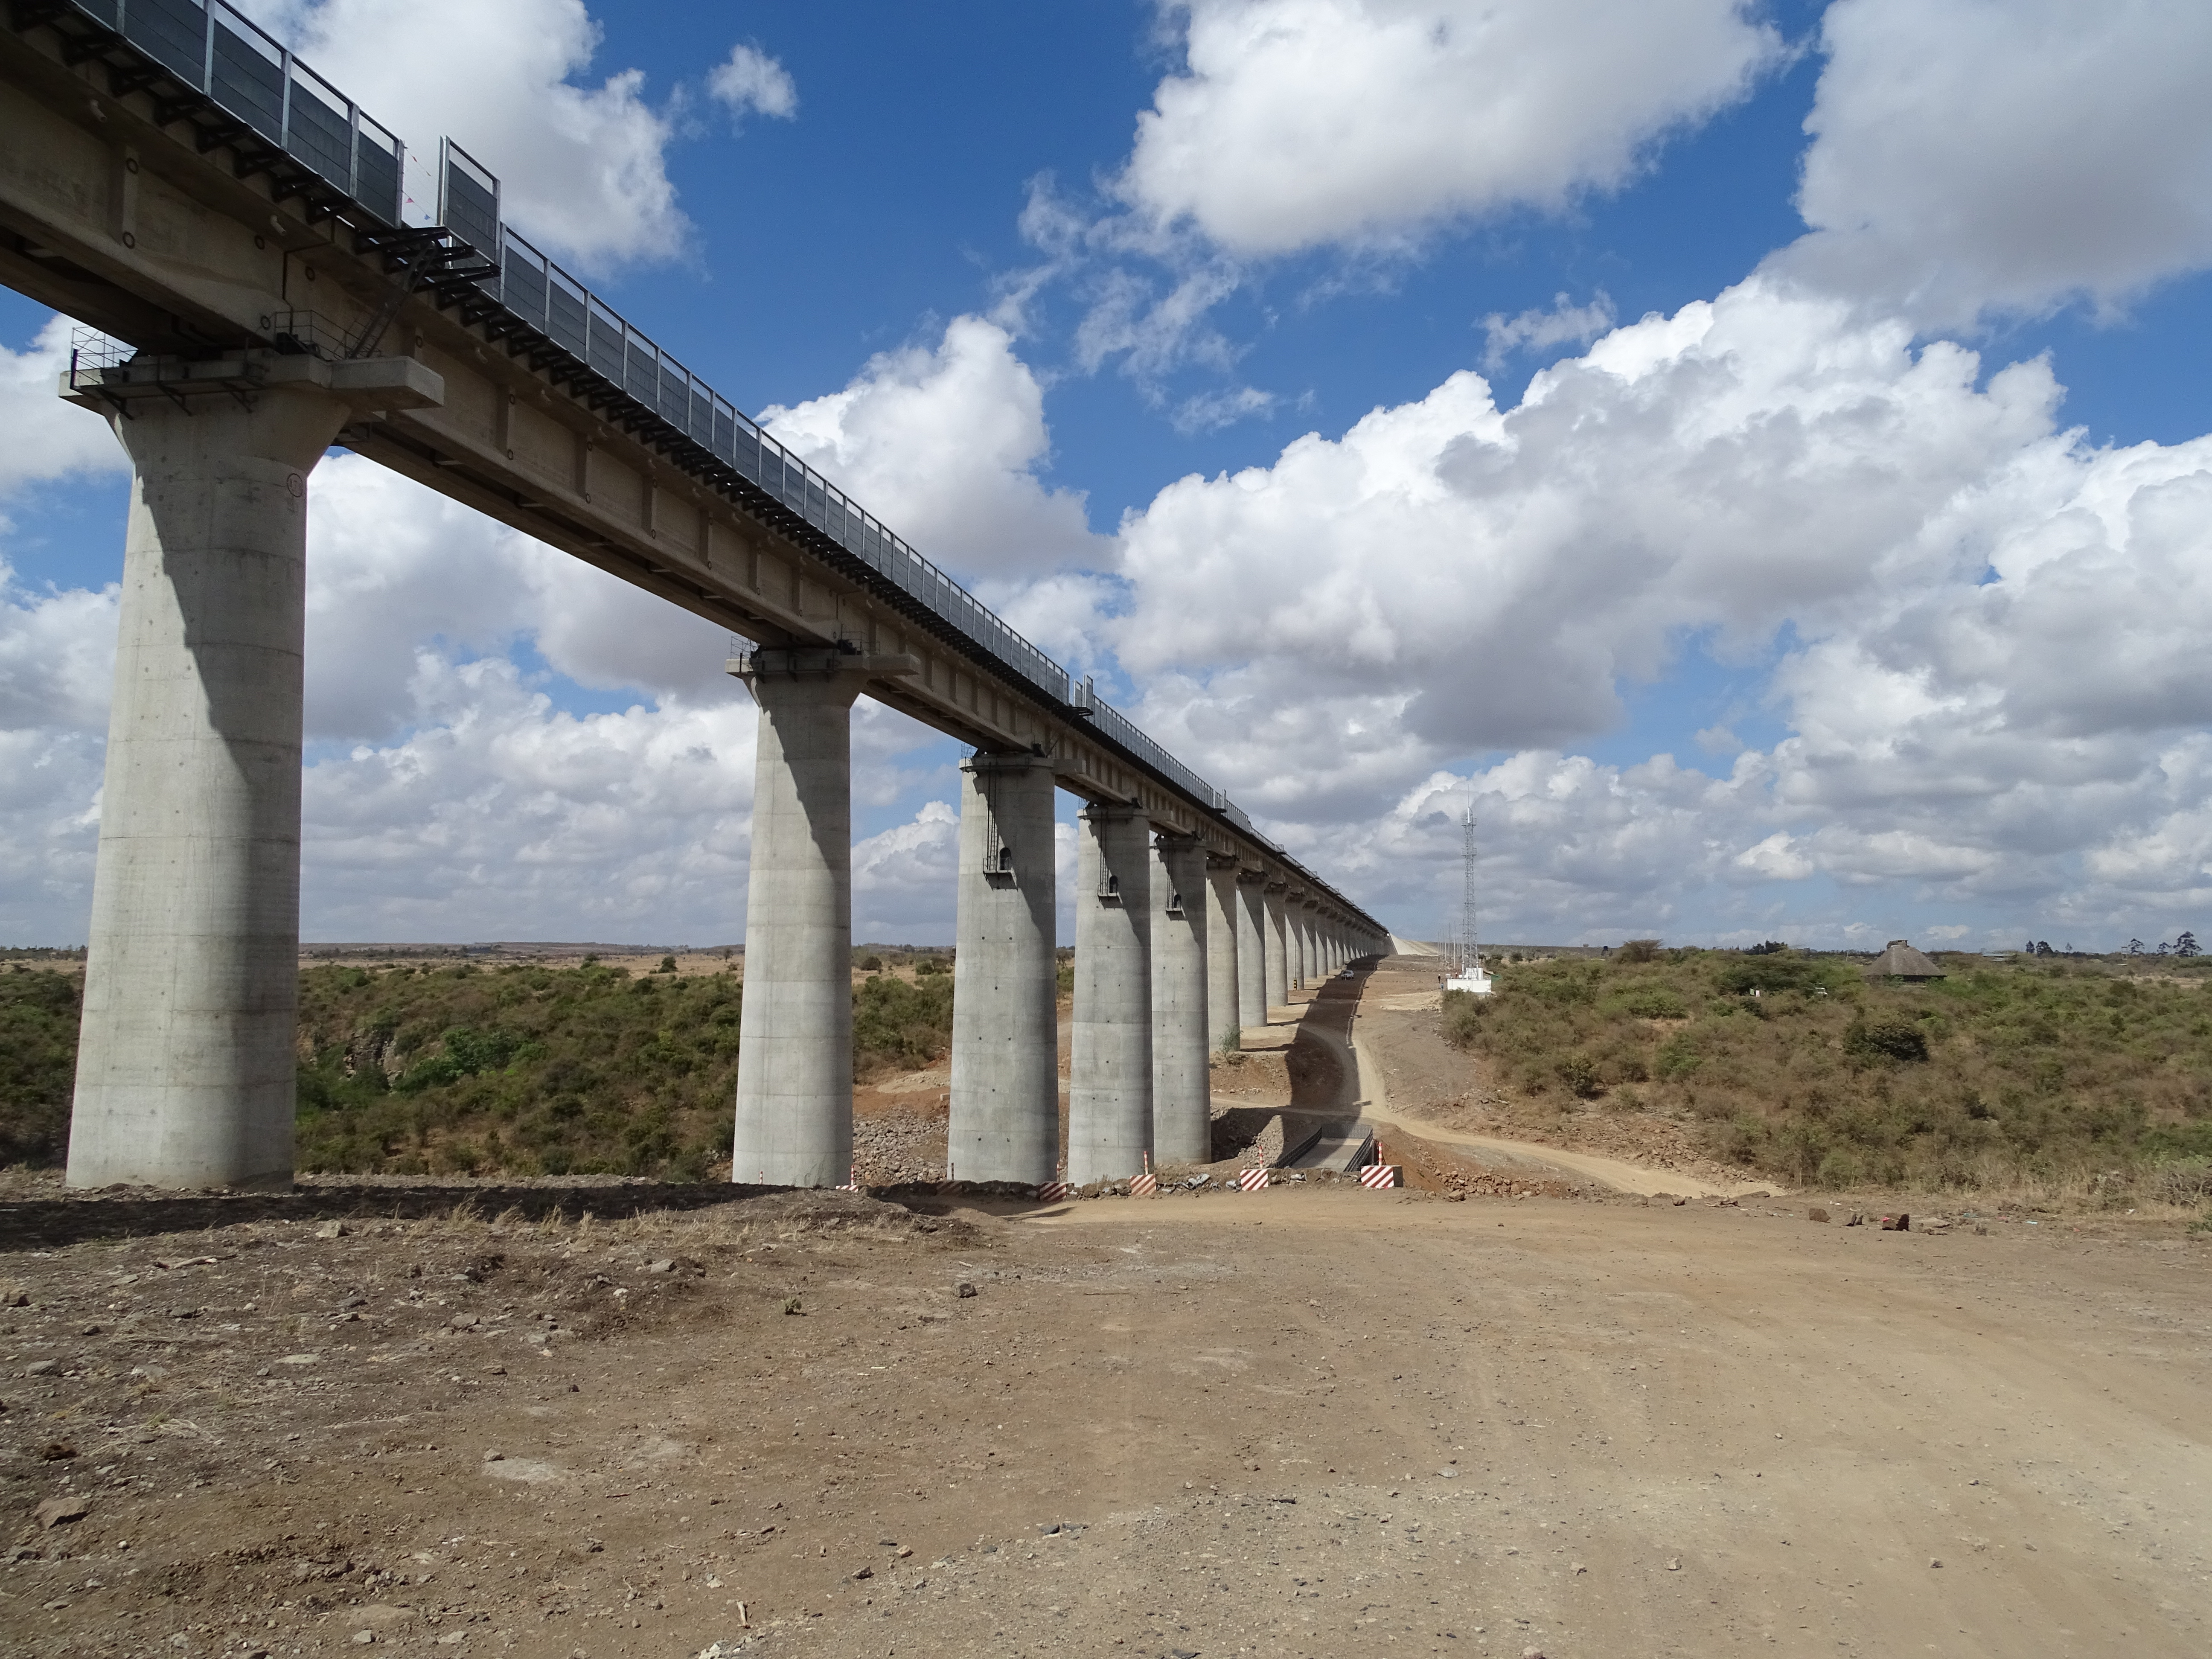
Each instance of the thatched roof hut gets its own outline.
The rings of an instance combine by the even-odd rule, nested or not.
[[[1947,977],[1945,972],[1929,957],[1911,946],[1905,939],[1889,941],[1886,949],[1865,971],[1869,977],[1899,979],[1914,981],[1921,981]]]

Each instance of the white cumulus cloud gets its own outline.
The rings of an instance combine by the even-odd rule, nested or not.
[[[64,317],[55,314],[21,352],[0,345],[0,502],[30,486],[79,473],[121,473],[128,471],[126,454],[100,414],[62,401],[57,386],[69,365],[71,339],[78,326]]]
[[[1047,571],[1067,564],[1096,562],[1107,550],[1088,530],[1082,493],[1047,485],[1039,476],[1050,459],[1042,389],[1002,326],[972,315],[949,323],[936,347],[916,344],[877,356],[845,389],[791,407],[774,406],[762,412],[763,424],[925,555],[963,579]]]
[[[942,799],[924,801],[911,820],[855,842],[852,854],[854,938],[890,944],[951,938],[957,867],[957,809]]]
[[[794,81],[777,59],[745,43],[737,44],[727,58],[710,73],[708,82],[709,94],[739,118],[750,112],[782,119],[795,118],[799,102]]]
[[[2040,360],[1985,372],[1977,355],[1944,341],[1916,347],[1908,321],[1867,322],[1851,303],[1755,278],[1712,301],[1621,327],[1534,378],[1520,405],[1500,410],[1479,375],[1458,374],[1419,402],[1376,410],[1337,438],[1309,434],[1266,467],[1175,483],[1123,523],[1120,587],[1088,589],[1094,622],[1145,685],[1139,718],[1289,844],[1382,902],[1448,901],[1449,813],[1425,841],[1375,823],[1374,801],[1404,798],[1461,757],[1502,753],[1479,785],[1507,796],[1496,878],[1532,937],[1561,937],[1571,921],[1651,931],[1688,917],[1769,938],[1788,915],[1840,943],[1860,926],[1895,937],[1918,905],[2035,916],[2039,928],[2100,938],[2121,916],[2139,931],[2212,895],[2212,789],[2203,761],[2212,705],[2200,644],[2212,627],[2212,440],[2103,450],[2056,426],[2060,387]],[[1616,723],[1622,684],[1657,679],[1687,650],[1706,652],[1763,686],[1754,702],[1785,734],[1755,746],[1709,727],[1700,745],[1733,755],[1720,776],[1665,756],[1615,767],[1562,751]],[[1515,823],[1541,828],[1521,863],[1510,857]]]
[[[2212,8],[2185,0],[2116,0],[2097,6],[2054,0],[1838,0],[1825,13],[1820,41],[1826,58],[1812,114],[1799,204],[1812,234],[1782,257],[1782,267],[1909,313],[1930,329],[1969,325],[1986,312],[2034,313],[2076,296],[2114,306],[2163,277],[2212,264]]]
[[[1588,304],[1577,307],[1565,292],[1557,295],[1552,309],[1527,309],[1510,319],[1494,312],[1482,319],[1486,342],[1484,361],[1485,369],[1494,374],[1516,354],[1570,343],[1585,344],[1613,327],[1618,318],[1610,297],[1601,289]]]
[[[580,718],[560,712],[504,658],[459,664],[425,650],[414,654],[414,718],[404,738],[324,758],[307,767],[304,781],[302,933],[325,939],[617,939],[721,943],[742,938],[756,721],[749,702],[696,707],[675,700]]]
[[[1844,303],[1793,297],[1754,282],[1712,301],[1628,325],[1534,377],[1520,406],[1501,412],[1479,374],[1457,373],[1419,402],[1375,410],[1336,440],[1310,434],[1287,447],[1273,466],[1172,483],[1124,525],[1121,571],[1133,589],[1129,614],[1113,626],[1123,660],[1141,673],[1176,669],[1277,711],[1341,696],[1368,728],[1455,751],[1559,741],[1601,731],[1614,716],[1616,681],[1656,676],[1684,630],[1717,629],[1723,647],[1754,647],[1785,621],[1825,628],[1904,569],[1933,563],[1978,576],[1983,557],[1960,536],[1936,533],[1959,495],[2052,437],[2056,385],[2040,362],[2013,366],[1979,386],[1974,355],[1941,343],[1915,353],[1905,325],[1855,326]]]
[[[1184,220],[1238,255],[1274,255],[1321,244],[1393,241],[1436,222],[1520,207],[1556,210],[1583,191],[1614,188],[1631,176],[1653,141],[1740,98],[1777,49],[1777,37],[1742,0],[1192,0],[1180,8],[1185,66],[1159,83],[1117,189],[1127,200],[1160,223]]]

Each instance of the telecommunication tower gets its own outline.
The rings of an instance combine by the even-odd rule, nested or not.
[[[1463,817],[1463,880],[1462,908],[1453,944],[1451,972],[1444,982],[1444,988],[1480,995],[1491,994],[1492,981],[1484,971],[1477,940],[1477,861],[1476,821],[1471,803]]]

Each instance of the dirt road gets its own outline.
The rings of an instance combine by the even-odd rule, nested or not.
[[[0,1565],[0,1648],[22,1654],[310,1655],[355,1650],[665,1659],[710,1650],[847,1656],[1486,1654],[1575,1659],[1663,1654],[2198,1655],[2212,1644],[2212,1364],[2201,1239],[2019,1227],[1938,1237],[1819,1225],[1752,1208],[1472,1200],[1279,1188],[1267,1194],[1091,1201],[1029,1216],[923,1215],[842,1194],[778,1197],[617,1223],[356,1220],[343,1238],[289,1219],[12,1252],[0,1321],[0,1496],[17,1558]],[[75,1493],[83,1518],[42,1528],[33,1510]]]
[[[1746,1180],[1741,1172],[1715,1162],[1697,1146],[1690,1125],[1639,1109],[1621,1110],[1618,1100],[1601,1109],[1555,1094],[1543,1110],[1488,1085],[1481,1061],[1444,1041],[1441,1028],[1437,963],[1401,956],[1385,959],[1349,981],[1332,981],[1304,1023],[1325,1043],[1333,1031],[1358,1047],[1359,1085],[1371,1115],[1397,1124],[1427,1140],[1475,1156],[1493,1168],[1545,1170],[1637,1194],[1729,1195],[1784,1190],[1772,1179]]]
[[[1333,1063],[1308,1068],[1323,1085],[1295,1101],[1303,1109],[1344,1111],[1431,1142],[1477,1155],[1486,1166],[1506,1171],[1541,1171],[1586,1180],[1613,1191],[1642,1195],[1725,1196],[1776,1191],[1775,1184],[1716,1179],[1679,1168],[1664,1168],[1539,1142],[1478,1133],[1394,1108],[1387,1066],[1363,1029],[1377,1024],[1377,1015],[1433,1014],[1436,996],[1407,993],[1401,987],[1433,970],[1431,963],[1398,960],[1377,992],[1372,976],[1325,981],[1304,1003],[1297,1041],[1318,1048]],[[1469,1059],[1448,1050],[1434,1033],[1401,1018],[1388,1022],[1387,1036],[1401,1064],[1425,1061],[1425,1070],[1472,1071]]]

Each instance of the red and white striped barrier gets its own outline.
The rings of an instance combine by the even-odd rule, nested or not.
[[[1055,1203],[1069,1200],[1076,1196],[1076,1187],[1063,1182],[1052,1182],[1040,1184],[1036,1191],[1039,1202]]]
[[[1237,1176],[1237,1184],[1239,1190],[1246,1192],[1265,1191],[1269,1184],[1269,1172],[1265,1167],[1242,1170]]]
[[[1362,1169],[1358,1175],[1358,1184],[1364,1188],[1380,1189],[1396,1188],[1400,1184],[1400,1167],[1384,1164],[1373,1164]]]
[[[1130,1184],[1130,1195],[1134,1196],[1146,1196],[1157,1194],[1158,1188],[1158,1177],[1150,1172],[1146,1171],[1133,1178]]]

